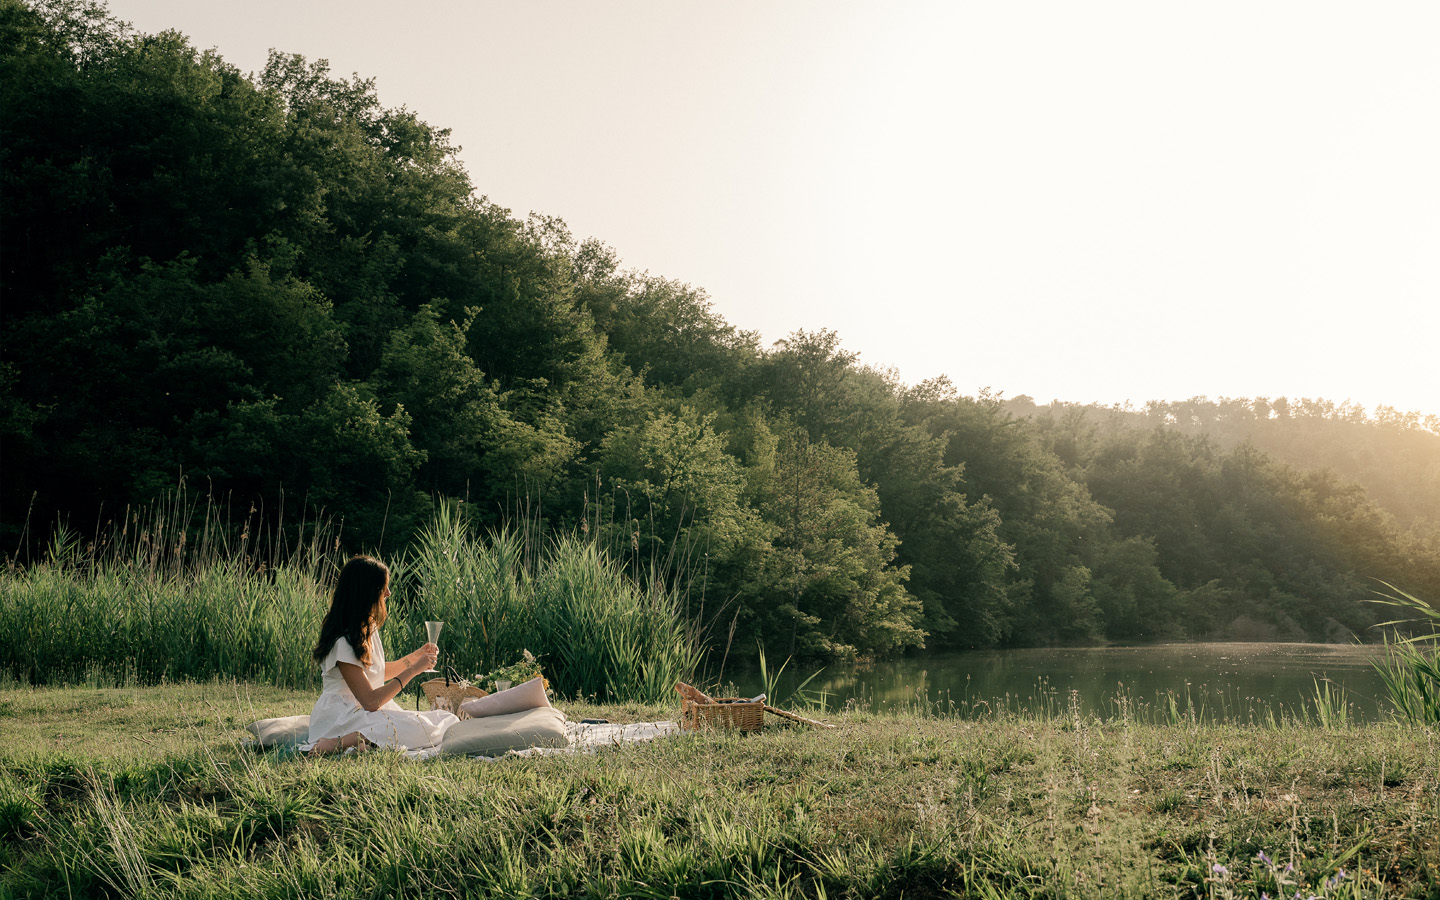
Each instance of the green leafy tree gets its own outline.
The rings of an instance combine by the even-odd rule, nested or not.
[[[711,618],[733,608],[732,618],[744,613],[748,622],[757,599],[757,588],[768,581],[767,567],[775,530],[748,501],[749,479],[741,462],[727,451],[724,439],[713,429],[714,418],[681,403],[671,411],[658,409],[642,422],[618,427],[603,441],[596,464],[595,490],[599,493],[595,522],[628,557],[673,574],[689,573],[693,598],[706,604]]]
[[[1008,634],[1011,609],[1009,581],[1015,566],[1013,551],[1001,534],[1001,521],[987,500],[966,493],[962,468],[946,461],[947,434],[931,427],[918,408],[936,397],[909,396],[892,374],[858,367],[855,355],[842,349],[834,332],[799,332],[780,342],[748,376],[749,390],[797,420],[809,439],[852,451],[860,478],[874,488],[886,526],[898,540],[897,561],[911,572],[909,587],[925,608],[924,627],[941,646],[990,646]],[[937,396],[950,389],[936,385]]]
[[[579,297],[607,337],[610,348],[632,369],[642,374],[647,384],[679,387],[685,394],[706,386],[716,387],[735,383],[759,356],[756,334],[740,331],[717,315],[704,291],[690,285],[644,273],[616,274],[613,252],[593,241],[581,246],[577,261]]]
[[[378,546],[387,530],[411,534],[430,507],[427,498],[414,487],[413,474],[425,460],[425,454],[411,444],[408,433],[410,418],[402,406],[385,416],[376,400],[359,387],[338,382],[325,396],[291,421],[279,420],[284,429],[279,445],[282,455],[278,469],[287,483],[309,486],[304,500],[312,507],[347,512],[344,527],[357,536],[359,546]]]
[[[766,521],[775,526],[773,572],[777,579],[773,606],[759,613],[760,631],[769,640],[788,639],[789,652],[815,656],[883,655],[923,645],[922,606],[904,587],[910,569],[894,564],[897,539],[879,520],[879,502],[875,491],[860,480],[852,452],[811,440],[797,428],[781,436],[759,508]]]
[[[407,326],[392,332],[372,382],[381,399],[407,411],[412,442],[427,455],[419,476],[431,492],[491,502],[503,508],[506,496],[529,486],[541,489],[556,482],[573,460],[577,447],[557,422],[540,420],[552,427],[547,431],[514,419],[504,407],[505,396],[485,377],[465,351],[476,310],[462,323],[441,324],[435,309],[427,304],[417,311]]]
[[[945,439],[944,462],[962,473],[961,484],[965,496],[986,504],[998,515],[997,536],[1013,553],[1014,563],[1005,590],[1003,641],[1022,643],[1083,642],[1111,635],[1146,633],[1161,636],[1173,630],[1167,616],[1141,623],[1112,621],[1106,614],[1123,610],[1123,604],[1102,602],[1102,593],[1114,598],[1113,584],[1123,577],[1137,577],[1135,554],[1117,553],[1113,544],[1123,537],[1113,528],[1111,511],[1091,496],[1086,486],[1075,479],[1035,425],[1010,415],[998,398],[983,392],[978,398],[957,397],[945,383],[921,385],[907,401],[906,417]]]

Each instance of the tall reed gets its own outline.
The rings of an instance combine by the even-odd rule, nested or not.
[[[1440,610],[1420,599],[1385,582],[1381,582],[1391,593],[1376,591],[1379,599],[1371,601],[1410,613],[1410,617],[1381,623],[1377,627],[1400,626],[1422,626],[1422,633],[1392,639],[1387,635],[1385,639],[1386,655],[1374,665],[1384,681],[1391,700],[1402,717],[1419,724],[1440,724]]]
[[[700,659],[700,641],[695,627],[685,619],[677,590],[654,570],[638,581],[596,543],[572,535],[554,539],[534,581],[535,645],[551,649],[557,683],[575,693],[604,700],[634,700],[654,703],[666,698],[676,682],[690,679]]]
[[[182,490],[146,508],[130,510],[85,546],[72,530],[58,526],[43,559],[25,568],[10,566],[0,577],[0,669],[16,680],[41,684],[73,681],[98,670],[117,680],[158,681],[226,676],[303,688],[319,682],[308,655],[326,606],[325,581],[336,544],[327,526],[302,521],[293,532],[276,526],[258,540],[252,514],[235,524],[207,498],[203,509]]]
[[[341,556],[338,539],[324,523],[304,522],[288,529],[273,525],[263,536],[254,512],[236,524],[210,500],[191,502],[181,495],[128,514],[87,545],[69,528],[57,528],[41,562],[0,572],[0,679],[37,684],[77,682],[102,674],[107,680],[149,682],[228,677],[313,689],[321,676],[310,656]],[[547,536],[530,520],[478,536],[457,504],[440,502],[412,547],[393,561],[391,616],[381,633],[390,656],[398,656],[424,641],[424,620],[443,620],[441,659],[465,675],[512,663],[527,649],[540,656],[552,685],[564,694],[619,701],[657,701],[694,672],[701,651],[697,630],[685,617],[680,596],[661,571],[631,572],[591,539],[575,535]]]
[[[507,527],[496,530],[483,539],[472,530],[458,504],[440,503],[407,552],[392,564],[392,588],[398,600],[392,602],[390,623],[386,627],[388,645],[398,640],[423,641],[425,620],[443,620],[441,665],[453,666],[461,673],[488,670],[518,659],[534,632],[534,610],[532,580],[533,561],[530,534]]]
[[[534,523],[513,524],[479,537],[456,506],[442,505],[396,569],[403,599],[391,614],[403,633],[422,634],[423,621],[436,618],[447,622],[441,638],[442,660],[449,660],[463,675],[513,663],[527,649],[539,655],[550,683],[563,694],[600,699],[654,702],[667,697],[675,682],[691,677],[700,657],[700,641],[696,628],[686,619],[676,587],[659,572],[649,571],[638,578],[593,539],[573,534],[544,536]]]

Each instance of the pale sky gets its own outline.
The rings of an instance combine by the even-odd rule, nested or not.
[[[907,384],[945,373],[967,395],[979,389],[1084,403],[1264,396],[1313,397],[1440,414],[1440,5],[1425,2],[918,2],[819,0],[607,0],[603,2],[440,0],[410,4],[364,0],[110,0],[113,13],[146,33],[175,28],[248,73],[262,68],[269,47],[330,61],[333,75],[375,77],[381,100],[450,130],[478,192],[522,217],[532,210],[564,218],[578,238],[599,237],[630,267],[702,287],[728,322],[774,341],[797,329],[833,329],[864,364],[896,369]]]

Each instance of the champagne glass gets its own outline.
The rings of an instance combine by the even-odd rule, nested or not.
[[[429,642],[438,645],[438,639],[444,624],[443,621],[427,621],[425,623]],[[424,671],[428,673],[438,672],[439,670],[433,667]]]

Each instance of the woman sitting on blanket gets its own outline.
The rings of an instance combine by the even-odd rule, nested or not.
[[[438,647],[430,642],[396,662],[386,662],[378,630],[387,618],[386,599],[389,595],[389,570],[380,560],[358,555],[347,562],[341,572],[313,654],[323,669],[322,692],[314,707],[310,720],[309,741],[299,749],[317,755],[376,746],[413,750],[438,745],[446,729],[459,719],[445,711],[407,712],[393,701],[416,675],[432,667],[438,656]]]

